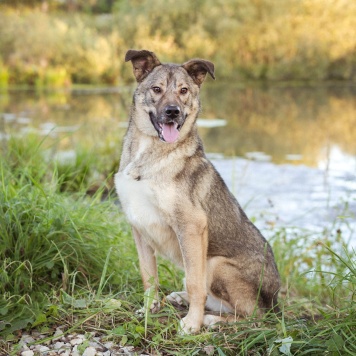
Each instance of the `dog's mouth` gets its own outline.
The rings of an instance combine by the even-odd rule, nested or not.
[[[160,139],[165,142],[169,143],[173,143],[176,142],[179,136],[180,130],[182,126],[182,124],[177,124],[179,123],[173,120],[169,122],[163,123],[159,123],[152,112],[149,113],[149,114],[152,124],[156,130]]]

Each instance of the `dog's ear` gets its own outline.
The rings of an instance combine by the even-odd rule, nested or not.
[[[214,64],[211,62],[206,60],[200,59],[192,59],[182,65],[182,66],[188,73],[192,78],[197,85],[200,86],[203,82],[205,79],[207,73],[209,73],[212,78],[215,79],[214,72]]]
[[[155,67],[161,65],[160,61],[158,59],[154,53],[147,50],[128,50],[125,57],[125,61],[131,61],[133,66],[133,72],[136,78],[137,82],[141,82]]]

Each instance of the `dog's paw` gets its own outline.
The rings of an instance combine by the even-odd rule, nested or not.
[[[194,320],[189,319],[187,316],[180,320],[179,333],[181,335],[193,334],[199,332],[201,327],[200,323],[198,323]]]
[[[153,300],[150,307],[150,312],[154,314],[159,312],[160,308],[160,304],[159,300]]]
[[[149,310],[149,312],[153,314],[158,313],[158,312],[160,309],[160,303],[159,301],[154,299],[151,304]],[[136,315],[139,317],[144,317],[147,310],[147,309],[144,305],[143,307],[135,311],[135,315]]]
[[[214,329],[218,327],[218,323],[224,320],[223,319],[223,318],[217,315],[206,314],[205,316],[204,314],[203,325],[209,328],[210,329]]]
[[[175,305],[184,306],[188,306],[189,304],[189,302],[188,293],[184,291],[180,292],[173,292],[170,294],[166,296],[166,300],[168,300],[171,304]]]

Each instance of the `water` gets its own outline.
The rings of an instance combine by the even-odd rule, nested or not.
[[[287,86],[253,87],[233,86],[211,81],[202,90],[203,109],[198,121],[206,150],[219,171],[249,215],[256,217],[256,222],[262,229],[269,225],[292,226],[319,231],[325,228],[344,229],[345,239],[350,239],[352,245],[356,245],[356,237],[353,232],[356,227],[356,86],[335,86],[299,87]],[[107,89],[88,89],[42,93],[27,91],[11,91],[0,94],[0,139],[5,140],[10,133],[21,135],[33,130],[56,140],[57,148],[64,158],[69,157],[78,143],[94,146],[108,145],[120,152],[120,143],[126,127],[129,108],[132,98],[133,86]]]

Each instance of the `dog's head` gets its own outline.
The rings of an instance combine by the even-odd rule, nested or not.
[[[146,50],[129,50],[126,54],[125,61],[131,61],[133,66],[133,71],[138,84],[134,97],[134,113],[133,117],[136,121],[135,123],[139,130],[148,135],[157,137],[163,141],[170,143],[176,142],[180,137],[184,137],[190,130],[195,122],[200,108],[199,93],[200,87],[208,72],[214,80],[214,66],[211,62],[201,59],[193,59],[181,65],[171,64],[162,64],[155,55],[154,53]]]

